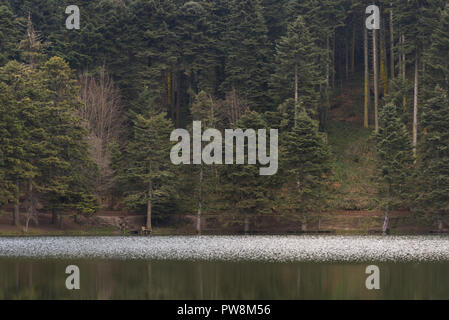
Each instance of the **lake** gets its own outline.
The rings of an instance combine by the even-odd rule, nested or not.
[[[0,299],[449,299],[449,237],[444,236],[205,236],[160,236],[154,237],[0,237]],[[67,265],[77,265],[80,271],[80,290],[68,290],[65,286],[67,276],[65,272]],[[377,265],[380,271],[380,290],[368,290],[364,284],[368,276],[365,272],[368,265]]]

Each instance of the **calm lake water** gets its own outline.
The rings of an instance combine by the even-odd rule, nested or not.
[[[0,238],[0,299],[449,299],[449,237],[428,237],[296,236],[288,236],[178,237],[74,237]],[[65,270],[68,265],[76,265],[80,268],[81,290],[68,291],[65,286],[66,277]],[[366,290],[366,266],[375,264],[380,268],[380,290]]]

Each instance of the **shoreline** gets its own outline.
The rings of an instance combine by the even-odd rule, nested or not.
[[[301,230],[301,222],[296,219],[280,215],[254,216],[251,222],[250,229],[246,235],[380,235],[383,221],[383,213],[379,211],[356,211],[340,210],[338,211],[326,212],[312,217],[305,232]],[[39,225],[30,224],[28,232],[24,232],[24,224],[19,227],[12,225],[11,216],[7,213],[0,214],[0,237],[17,236],[27,237],[46,236],[137,236],[141,227],[145,222],[145,215],[133,215],[122,212],[101,212],[89,218],[79,216],[75,219],[71,216],[64,216],[62,227],[51,223],[51,215],[46,213],[39,214]],[[448,221],[445,228],[439,232],[435,224],[419,220],[408,211],[396,211],[391,214],[391,224],[390,235],[418,235],[449,234]],[[202,235],[245,235],[243,225],[235,215],[203,215],[202,220]],[[168,226],[153,226],[153,235],[172,236],[182,235],[189,236],[197,235],[195,227],[195,215],[179,215],[180,219],[178,223]]]

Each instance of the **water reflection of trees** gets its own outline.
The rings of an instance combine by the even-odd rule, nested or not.
[[[381,271],[381,291],[368,291],[365,287],[365,264],[271,263],[258,263],[242,262],[228,263],[222,262],[146,261],[85,260],[81,261],[48,260],[0,259],[0,299],[185,299],[368,299],[374,298],[391,299],[396,298],[409,299],[449,299],[449,284],[448,263],[403,263],[379,264]],[[81,273],[81,290],[70,291],[65,288],[65,267],[70,264],[78,265]]]

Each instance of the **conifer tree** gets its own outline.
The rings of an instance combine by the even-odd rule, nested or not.
[[[173,167],[170,161],[170,135],[173,129],[173,126],[170,120],[166,119],[166,114],[161,112],[155,112],[150,114],[147,118],[139,114],[134,122],[134,137],[128,146],[126,153],[127,160],[126,167],[123,173],[122,179],[129,181],[129,189],[125,200],[129,207],[135,208],[145,204],[147,213],[146,228],[152,233],[152,216],[154,204],[170,192],[170,181],[173,177]]]
[[[4,67],[0,71],[0,75],[5,93],[9,93],[10,97],[10,105],[4,105],[4,113],[5,121],[3,121],[4,145],[5,166],[7,168],[9,181],[14,184],[14,201],[13,220],[15,225],[20,225],[20,199],[22,186],[26,183],[30,186],[34,177],[38,176],[38,168],[35,160],[39,158],[39,154],[43,149],[43,144],[36,143],[35,138],[39,139],[42,138],[44,130],[40,129],[36,120],[39,116],[39,108],[46,106],[39,101],[33,100],[29,97],[34,97],[38,94],[35,70],[26,65],[21,64],[15,61],[11,61]],[[33,218],[37,221],[33,212],[31,197],[27,194],[29,218]]]
[[[285,34],[287,29],[288,17],[288,0],[261,0],[263,11],[264,16],[268,30],[268,38],[272,44],[274,49],[276,42],[280,36]]]
[[[225,78],[222,84],[222,88],[223,92],[231,92],[235,90],[239,96],[244,97],[249,103],[254,110],[263,111],[267,111],[269,104],[269,97],[267,93],[269,73],[269,56],[270,48],[267,36],[267,30],[259,0],[229,0],[230,12],[229,21],[223,40],[226,47],[225,66]]]
[[[443,216],[449,212],[449,131],[449,102],[448,93],[438,86],[434,93],[434,97],[428,100],[424,105],[422,120],[422,125],[424,129],[422,140],[420,142],[418,157],[418,171],[416,206],[417,211],[426,215],[429,219],[437,222],[440,232],[443,227]]]
[[[377,152],[379,159],[381,191],[385,208],[385,216],[382,231],[385,235],[389,228],[390,212],[404,203],[407,197],[409,191],[408,186],[414,159],[413,160],[412,148],[406,128],[399,118],[396,106],[390,103],[384,106],[380,114],[380,124],[378,133],[376,134]]]
[[[295,126],[291,129],[284,133],[280,152],[282,171],[287,180],[286,183],[286,201],[288,205],[287,209],[292,216],[301,217],[302,223],[301,231],[306,231],[310,214],[320,210],[323,206],[327,199],[327,186],[328,178],[331,172],[330,151],[323,138],[318,131],[318,126],[303,109],[298,113]]]
[[[213,103],[212,97],[202,90],[195,98],[194,102],[191,107],[191,111],[192,117],[194,121],[201,121],[203,131],[210,128],[215,129],[217,124],[218,120],[216,116],[217,110],[215,110],[214,101]],[[198,169],[193,171],[198,173],[198,194],[197,217],[196,228],[197,234],[201,234],[201,225],[202,211],[204,207],[204,201],[206,197],[204,197],[208,194],[204,191],[206,184],[205,182],[210,172],[216,170],[216,168],[207,167],[202,164],[200,164]]]
[[[73,210],[78,214],[92,214],[98,209],[98,201],[93,193],[93,180],[97,172],[97,168],[90,156],[87,141],[87,133],[80,118],[75,114],[80,104],[76,83],[72,70],[62,58],[54,57],[45,63],[38,75],[43,83],[44,100],[52,102],[41,112],[42,122],[41,126],[47,131],[47,145],[44,152],[39,159],[40,175],[39,190],[47,201],[47,207],[52,210],[54,224],[57,217],[57,210]]]
[[[0,66],[4,65],[11,59],[16,57],[18,53],[18,47],[20,40],[21,21],[14,14],[6,5],[0,4]]]
[[[239,219],[243,219],[245,233],[249,232],[250,226],[250,218],[268,211],[270,200],[270,178],[266,176],[261,176],[259,170],[259,165],[248,165],[248,154],[245,150],[245,160],[245,164],[228,164],[222,167],[220,179],[221,185],[221,194],[226,202],[230,205],[230,209],[234,211],[238,215]],[[250,129],[254,130],[257,136],[257,129],[266,129],[267,125],[262,117],[259,113],[252,111],[242,116],[235,126],[243,130]],[[245,149],[248,150],[248,139],[245,138]]]
[[[86,134],[79,119],[74,115],[77,104],[77,91],[68,65],[61,58],[52,58],[39,69],[27,65],[11,62],[1,70],[2,80],[16,103],[11,104],[8,116],[12,119],[9,125],[11,132],[15,132],[15,137],[7,143],[11,146],[8,155],[10,165],[11,181],[15,182],[17,195],[21,185],[25,187],[27,214],[27,227],[29,221],[33,220],[37,223],[37,214],[36,205],[39,200],[43,200],[49,204],[51,208],[63,208],[67,210],[73,210],[77,213],[93,213],[96,209],[96,200],[91,191],[88,177],[92,176],[95,170],[90,159],[85,138]],[[15,220],[17,221],[18,211],[18,196],[16,196]],[[5,133],[4,138],[9,138]]]
[[[25,129],[24,124],[21,118],[20,104],[15,99],[12,88],[4,82],[0,82],[0,174],[1,178],[0,187],[0,201],[3,204],[10,202],[14,204],[12,215],[13,225],[20,226],[20,220],[19,203],[20,199],[20,182],[32,168],[31,164],[26,160],[24,147],[25,143]],[[3,73],[0,80],[6,80]],[[0,73],[4,72],[5,68],[2,68]]]
[[[417,147],[419,126],[418,125],[420,109],[419,111],[420,85],[421,79],[423,75],[422,69],[423,63],[422,58],[424,53],[430,45],[431,36],[434,28],[440,20],[441,9],[445,6],[445,1],[439,0],[430,1],[420,0],[414,1],[401,1],[395,2],[397,9],[397,20],[400,26],[400,31],[406,40],[402,44],[404,54],[411,56],[410,60],[414,63],[413,96],[413,104],[412,143],[415,156]]]
[[[177,7],[176,3],[172,0],[151,2],[139,0],[134,3],[132,9],[139,27],[137,31],[137,40],[136,55],[139,68],[138,73],[139,77],[147,88],[149,95],[153,102],[164,107],[173,121],[176,121],[179,117],[181,98],[181,69],[179,66],[180,56],[182,52],[179,36],[175,31]]]
[[[320,82],[316,58],[318,50],[311,35],[303,17],[299,16],[293,23],[289,25],[287,35],[282,38],[277,46],[276,61],[276,71],[272,80],[272,95],[276,97],[275,101],[279,104],[290,98],[294,98],[295,105],[298,105],[300,99],[307,110],[312,116],[316,114],[319,95],[318,86]]]
[[[429,49],[426,53],[425,62],[430,68],[429,76],[426,79],[426,83],[432,90],[435,88],[435,84],[439,84],[444,90],[449,91],[449,59],[446,58],[449,56],[449,42],[448,38],[449,22],[449,7],[446,7],[442,12],[440,21],[436,26],[433,31],[431,39],[431,45]]]

